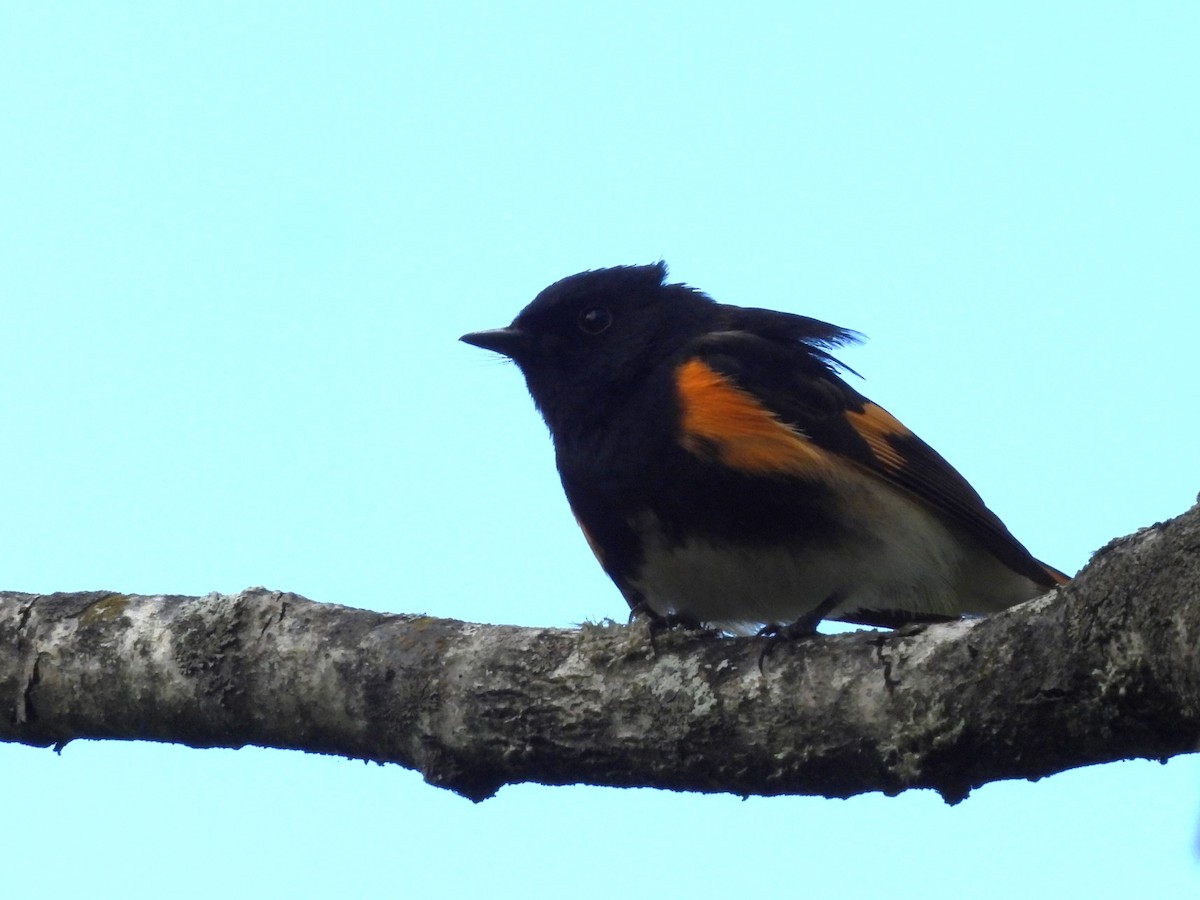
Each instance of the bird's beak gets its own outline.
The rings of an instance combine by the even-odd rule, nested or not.
[[[514,359],[532,347],[532,340],[529,333],[515,326],[494,329],[470,333],[463,335],[460,340],[471,345],[496,352]]]

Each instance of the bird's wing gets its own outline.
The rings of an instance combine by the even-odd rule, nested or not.
[[[951,465],[883,408],[863,397],[838,376],[835,361],[825,349],[853,339],[851,334],[812,320],[759,310],[737,310],[752,317],[753,331],[738,328],[736,319],[728,331],[712,332],[690,343],[675,370],[685,448],[699,454],[718,454],[724,464],[759,473],[770,472],[820,480],[833,478],[849,465],[907,493],[974,536],[985,549],[1014,571],[1047,588],[1067,581],[1066,575],[1035,560]],[[785,325],[792,321],[833,329],[823,334],[788,335]]]

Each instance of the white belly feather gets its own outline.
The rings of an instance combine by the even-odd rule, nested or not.
[[[893,610],[948,615],[993,612],[1043,592],[1035,583],[1013,572],[971,540],[955,538],[942,521],[917,502],[863,475],[846,478],[854,502],[845,504],[841,533],[855,536],[842,549],[833,549],[820,540],[803,542],[801,549],[728,545],[695,540],[673,545],[667,542],[654,516],[645,513],[635,524],[645,539],[645,560],[634,585],[655,613],[685,615],[719,628],[740,633],[754,632],[761,624],[790,624],[835,595],[841,599],[825,618],[838,618],[860,610]]]

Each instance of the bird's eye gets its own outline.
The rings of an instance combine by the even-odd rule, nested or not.
[[[604,307],[592,307],[583,311],[579,316],[578,323],[581,330],[590,335],[597,335],[605,331],[612,323],[612,313]]]

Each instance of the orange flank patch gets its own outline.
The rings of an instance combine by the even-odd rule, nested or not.
[[[576,515],[575,520],[583,535],[587,544],[593,553],[599,563],[603,566],[604,562],[603,555],[599,546],[594,540],[589,532],[580,519]]]
[[[912,433],[893,416],[881,407],[868,401],[861,412],[847,411],[845,417],[852,428],[867,444],[872,453],[883,467],[893,473],[898,471],[904,467],[905,460],[887,438],[891,437],[908,436]]]
[[[837,467],[835,460],[815,446],[801,433],[781,421],[754,397],[738,387],[727,377],[713,370],[696,358],[682,364],[676,371],[676,386],[682,414],[680,443],[687,451],[700,456],[714,454],[725,465],[748,472],[811,474],[817,469]]]

